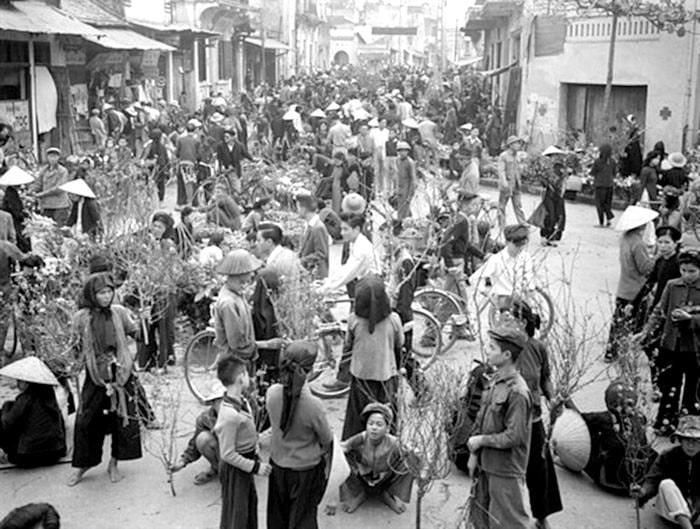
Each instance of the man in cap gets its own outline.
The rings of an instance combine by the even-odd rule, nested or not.
[[[476,527],[498,526],[510,529],[531,528],[530,508],[524,501],[533,404],[526,382],[518,372],[516,362],[528,338],[520,331],[511,327],[498,327],[489,331],[489,341],[486,352],[488,363],[497,370],[483,399],[480,410],[476,418],[473,436],[469,438],[467,445],[471,453],[468,466],[471,474],[478,472],[478,480],[472,500],[476,502],[475,516],[484,521],[485,525],[475,523]]]
[[[36,184],[37,196],[42,215],[53,219],[59,227],[65,226],[67,220],[70,212],[71,202],[66,192],[62,191],[59,187],[69,181],[69,175],[67,169],[63,166],[59,164],[60,150],[54,146],[46,150],[48,164],[41,169]]]
[[[476,220],[475,216],[479,198],[476,194],[460,190],[459,197],[459,210],[456,220],[445,233],[441,246],[441,256],[445,262],[448,272],[445,284],[445,289],[456,294],[461,297],[465,294],[459,291],[458,282],[464,278],[464,274],[473,271],[473,258],[483,260],[485,255],[478,246],[478,234],[476,230]]]
[[[397,203],[396,207],[398,220],[402,220],[411,216],[410,210],[410,206],[416,190],[417,183],[415,165],[414,161],[408,156],[411,149],[410,145],[404,141],[400,141],[397,145],[398,160],[397,161],[397,194],[396,192]]]
[[[666,520],[676,523],[684,529],[690,529],[700,521],[700,416],[689,415],[682,418],[676,431],[671,437],[672,442],[677,440],[679,444],[659,454],[647,474],[641,487],[633,486],[631,492],[632,496],[637,498],[638,505],[642,507],[651,499],[656,496],[656,513]]]
[[[506,207],[509,200],[512,200],[513,208],[518,223],[523,224],[527,221],[522,208],[521,181],[521,163],[519,159],[518,154],[522,147],[522,140],[516,136],[510,136],[506,142],[507,148],[499,155],[497,163],[499,183],[499,218],[501,226],[505,225]]]
[[[238,249],[229,253],[217,267],[217,272],[227,277],[225,283],[220,292],[215,303],[214,313],[215,343],[219,356],[226,355],[231,355],[245,362],[251,371],[254,370],[258,347],[266,349],[278,349],[282,343],[280,338],[262,341],[255,341],[254,329],[251,310],[246,297],[246,290],[251,286],[256,272],[260,267],[262,263],[246,250]]]
[[[487,285],[487,279],[490,283],[489,292],[498,300],[505,300],[512,296],[527,299],[529,295],[536,287],[535,281],[536,275],[533,259],[527,250],[527,245],[529,241],[529,228],[523,224],[505,226],[504,235],[506,242],[506,248],[489,258],[470,278],[470,284],[479,290]]]

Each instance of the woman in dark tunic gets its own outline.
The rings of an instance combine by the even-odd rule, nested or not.
[[[546,212],[543,225],[540,231],[543,244],[547,246],[554,246],[556,241],[560,241],[562,237],[566,220],[564,194],[564,184],[567,178],[566,169],[564,161],[564,152],[553,146],[542,153],[550,158],[552,163],[551,170],[546,172],[541,179],[545,189],[543,200],[543,204]]]
[[[127,336],[137,337],[139,327],[130,319],[128,311],[123,306],[113,304],[114,287],[110,274],[100,273],[89,277],[84,287],[84,297],[87,307],[78,311],[74,319],[74,331],[78,339],[77,353],[80,360],[85,363],[87,370],[75,427],[73,460],[72,465],[78,470],[69,478],[68,485],[72,487],[81,481],[88,470],[101,462],[105,434],[112,434],[112,446],[108,472],[111,482],[118,482],[121,478],[117,466],[117,461],[137,459],[142,456],[139,426],[136,407],[137,400],[133,374],[133,359],[127,344]]]
[[[165,188],[168,177],[168,169],[169,159],[168,152],[163,144],[162,139],[163,134],[161,129],[156,128],[151,131],[150,137],[150,141],[144,151],[142,157],[146,162],[146,164],[149,169],[148,174],[154,175],[154,179],[153,183],[156,185],[158,197],[161,202],[165,199]],[[147,178],[146,184],[151,185]]]
[[[552,457],[547,443],[545,430],[542,421],[541,396],[550,401],[553,396],[553,389],[547,348],[543,343],[533,337],[535,332],[540,326],[540,318],[525,301],[513,300],[510,312],[527,334],[529,338],[517,361],[517,367],[526,382],[534,400],[531,438],[526,480],[529,493],[531,510],[538,529],[547,527],[546,517],[563,509],[557,478]]]
[[[612,149],[611,145],[606,143],[599,146],[599,156],[595,161],[589,173],[594,177],[595,199],[595,203],[600,227],[606,226],[610,226],[614,215],[612,211],[612,206],[614,179],[617,172],[617,166],[612,156]]]
[[[659,178],[658,172],[662,158],[661,154],[655,151],[651,151],[644,160],[642,169],[640,174],[640,178],[638,194],[635,201],[640,201],[645,190],[647,191],[648,199],[651,201],[656,201],[658,192],[657,185]]]

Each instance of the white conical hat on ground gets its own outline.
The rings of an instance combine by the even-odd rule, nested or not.
[[[59,187],[62,191],[84,197],[93,199],[97,197],[86,182],[82,179],[75,179],[64,184]]]
[[[621,216],[615,227],[615,231],[628,231],[644,225],[658,217],[659,213],[651,209],[639,206],[628,206]]]
[[[35,178],[24,170],[16,166],[12,166],[5,174],[0,177],[0,186],[14,186],[25,185],[33,182]]]
[[[60,385],[55,376],[43,361],[34,356],[29,356],[11,363],[0,370],[0,375],[22,381],[39,384],[50,385]]]
[[[321,109],[320,108],[315,110],[310,114],[311,117],[318,118],[325,118],[326,116],[325,112]]]
[[[591,438],[589,430],[585,421],[581,415],[574,410],[564,409],[552,427],[551,444],[554,452],[559,458],[562,464],[571,471],[579,472],[584,469],[588,462],[591,454]]]
[[[555,154],[566,154],[565,151],[564,151],[553,145],[548,147],[543,151],[542,155],[545,156]]]

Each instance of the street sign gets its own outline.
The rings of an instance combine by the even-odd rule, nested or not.
[[[417,27],[372,27],[371,31],[373,35],[406,35],[413,36],[417,35]]]

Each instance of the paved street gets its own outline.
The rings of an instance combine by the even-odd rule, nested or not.
[[[83,483],[72,489],[63,485],[70,472],[69,464],[35,470],[0,470],[0,513],[29,502],[47,501],[55,505],[61,514],[66,528],[99,527],[105,529],[129,527],[138,528],[217,528],[220,504],[218,482],[196,487],[192,482],[194,475],[205,468],[202,462],[190,466],[176,476],[177,498],[170,497],[161,463],[146,453],[142,460],[121,464],[125,479],[117,484],[110,484],[106,474],[106,464],[90,472]],[[564,242],[558,248],[543,250],[533,240],[530,251],[543,255],[547,276],[553,287],[561,280],[563,270],[574,268],[572,289],[579,306],[587,305],[598,321],[608,317],[617,274],[617,237],[615,231],[594,229],[595,213],[591,206],[569,203],[567,208],[568,224]],[[565,511],[551,518],[552,528],[635,528],[635,515],[631,500],[615,497],[598,490],[587,477],[558,469]],[[460,515],[459,509],[467,499],[470,481],[456,470],[443,481],[436,483],[427,497],[424,516],[425,528],[453,528]],[[368,503],[351,516],[341,512],[333,517],[322,515],[319,523],[322,529],[400,527],[407,527],[413,523],[414,503],[399,517],[380,504]],[[585,388],[574,400],[584,411],[602,409],[604,380]],[[183,407],[185,414],[179,446],[182,450],[194,418],[201,409],[187,393]],[[325,403],[335,431],[341,431],[345,401],[333,400]],[[478,352],[460,342],[451,357],[467,361]],[[643,516],[643,528],[662,527],[648,507]],[[266,481],[258,477],[258,495],[262,514],[266,503]],[[536,197],[525,197],[526,212],[532,211],[536,203]],[[483,188],[484,194],[492,196],[495,190]],[[604,369],[601,362],[591,372]],[[265,521],[263,513],[259,527],[264,527]],[[180,373],[168,376],[175,381]]]

